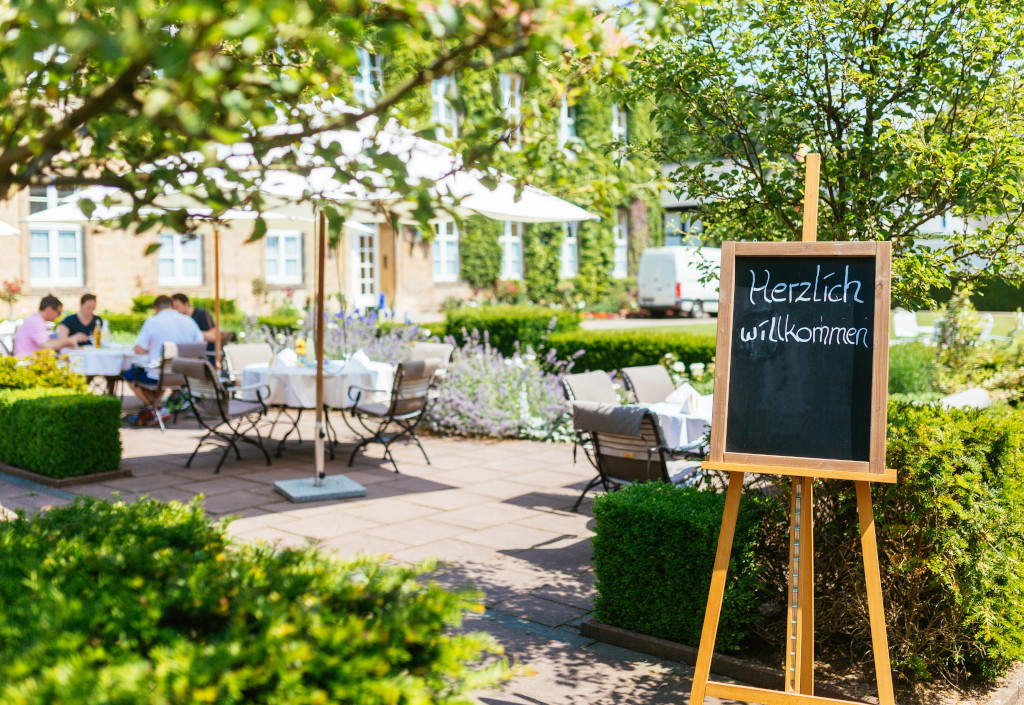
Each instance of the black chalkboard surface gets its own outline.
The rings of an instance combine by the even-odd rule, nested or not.
[[[868,462],[871,442],[873,358],[875,345],[875,259],[870,257],[772,257],[736,255],[734,270],[728,403],[724,452]]]

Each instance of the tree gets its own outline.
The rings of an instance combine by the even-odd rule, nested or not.
[[[271,170],[308,168],[311,156],[299,154],[299,141],[328,130],[350,129],[368,118],[377,119],[372,130],[381,131],[418,89],[443,76],[484,71],[513,56],[522,60],[528,82],[544,81],[556,69],[586,75],[622,74],[620,58],[606,49],[607,28],[593,8],[567,0],[476,0],[430,4],[414,0],[155,0],[40,0],[0,5],[0,35],[5,38],[0,60],[0,198],[8,198],[24,186],[112,186],[129,195],[134,208],[120,220],[122,227],[135,222],[141,231],[158,224],[184,232],[191,226],[184,209],[153,212],[142,207],[157,201],[168,185],[182,186],[217,213],[236,206],[264,207],[257,188]],[[416,57],[401,76],[363,104],[355,100],[354,81],[366,59],[357,49],[385,51],[399,46]],[[460,151],[466,162],[487,166],[497,145],[510,137],[500,106],[492,112],[464,115]],[[363,155],[367,172],[391,173],[389,189],[420,200],[419,216],[430,214],[423,184],[409,183],[400,159],[370,147]],[[354,109],[325,118],[297,109],[312,100],[343,100]],[[216,145],[252,144],[252,156],[239,165],[217,156]],[[338,174],[339,179],[371,185],[366,174]],[[316,144],[314,158],[332,159],[332,148]],[[287,131],[270,129],[284,120],[294,127]]]
[[[910,305],[929,302],[929,286],[948,286],[952,276],[1022,278],[1021,192],[1024,161],[1024,96],[1020,70],[1024,41],[1024,14],[1018,4],[1001,0],[756,0],[749,2],[728,1],[697,14],[673,12],[682,30],[666,40],[649,45],[635,66],[636,94],[652,102],[661,136],[648,145],[664,161],[680,164],[672,176],[681,190],[703,202],[702,215],[711,237],[719,239],[799,239],[803,168],[793,157],[802,143],[823,156],[818,237],[826,241],[891,239],[894,250],[894,300]],[[927,220],[948,215],[962,216],[970,225],[929,244],[918,230]]]

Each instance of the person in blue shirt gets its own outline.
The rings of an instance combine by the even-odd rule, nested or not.
[[[57,327],[57,338],[65,338],[78,332],[88,336],[90,340],[80,343],[80,345],[92,345],[95,340],[94,336],[96,329],[102,325],[102,319],[95,314],[97,298],[94,294],[86,293],[81,297],[79,313],[66,316]]]

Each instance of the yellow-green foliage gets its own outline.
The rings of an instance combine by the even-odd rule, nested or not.
[[[0,357],[0,389],[27,389],[39,387],[60,388],[83,392],[87,389],[85,378],[81,375],[70,371],[67,366],[62,364],[57,355],[52,350],[41,350],[26,358]]]
[[[483,655],[502,651],[489,634],[456,632],[465,611],[482,611],[478,594],[447,592],[436,584],[418,582],[424,567],[401,567],[366,558],[344,563],[312,548],[292,549],[233,542],[223,522],[211,525],[199,505],[142,501],[131,505],[81,498],[71,506],[0,524],[0,702],[27,705],[62,703],[268,704],[461,705],[476,702],[467,694],[510,676],[505,660],[478,661]]]

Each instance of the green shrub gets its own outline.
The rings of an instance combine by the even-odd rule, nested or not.
[[[27,358],[0,357],[0,389],[60,388],[84,393],[87,389],[85,377],[70,371],[67,367],[60,364],[58,356],[52,350],[40,350]]]
[[[695,335],[682,332],[649,332],[637,330],[580,331],[552,334],[548,340],[548,345],[556,350],[560,359],[566,359],[580,351],[584,353],[576,360],[575,369],[579,371],[590,370],[615,370],[623,367],[659,364],[667,353],[671,353],[687,365],[696,362],[707,364],[713,360],[715,353],[715,337],[708,335]]]
[[[0,462],[12,465],[54,478],[64,478],[114,470],[120,466],[122,449],[120,437],[120,400],[116,397],[80,393],[76,390],[36,388],[17,390],[0,390]]]
[[[153,310],[153,304],[156,296],[151,294],[137,296],[132,298],[132,313],[136,313],[148,315],[152,314]],[[214,302],[213,298],[200,297],[189,297],[192,306],[205,309],[212,314],[214,309]],[[237,308],[237,303],[235,299],[221,299],[221,309],[222,315],[233,315],[238,313]]]
[[[265,325],[278,330],[284,330],[297,331],[301,329],[298,315],[270,315],[268,316],[260,316],[256,319],[260,325]],[[239,319],[239,330],[241,327],[241,319]]]
[[[936,373],[936,348],[922,343],[907,343],[889,347],[889,377],[888,390],[890,394],[899,394],[903,395],[933,392]]]
[[[604,623],[694,646],[699,643],[724,505],[724,495],[690,488],[677,488],[664,483],[647,483],[600,495],[594,502],[595,529],[594,560],[597,585],[595,617]],[[758,502],[749,495],[742,498],[716,646],[718,650],[735,650],[750,632],[752,624],[759,619],[759,570],[752,561],[754,545],[757,541]]]
[[[0,702],[39,705],[57,703],[190,703],[304,705],[315,703],[359,703],[366,705],[429,703],[452,705],[474,702],[467,693],[508,678],[509,670],[502,660],[478,667],[480,655],[501,649],[488,634],[454,634],[465,610],[482,610],[472,595],[416,583],[423,568],[398,567],[367,558],[345,563],[309,548],[289,549],[232,542],[223,523],[209,524],[198,504],[140,502],[130,505],[80,498],[73,505],[0,524]]]
[[[461,342],[468,340],[470,336],[462,334],[464,330],[470,333],[474,330],[487,333],[490,344],[504,355],[512,355],[518,342],[523,348],[527,345],[539,346],[548,332],[553,318],[556,320],[554,332],[577,330],[579,326],[579,315],[574,313],[540,307],[496,305],[492,306],[467,307],[446,311],[446,332]]]
[[[151,308],[149,313],[134,313],[122,314],[105,311],[100,314],[101,318],[107,321],[112,332],[120,332],[136,334],[140,331],[144,322],[151,314]]]
[[[873,485],[872,490],[890,654],[894,670],[910,680],[958,679],[971,674],[990,679],[1024,656],[1024,565],[1019,559],[1024,548],[1024,414],[1003,407],[986,410],[943,410],[937,407],[889,403],[887,465],[898,470],[898,483]],[[855,495],[850,482],[827,481],[816,491],[815,512],[815,618],[818,640],[826,650],[870,665],[871,647]],[[788,492],[778,498],[780,510],[768,515],[757,550],[779,612],[764,621],[767,638],[780,648],[784,639],[785,568],[788,548]]]

